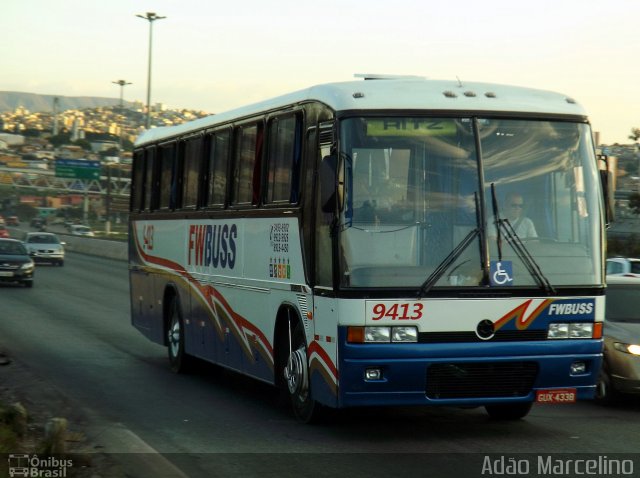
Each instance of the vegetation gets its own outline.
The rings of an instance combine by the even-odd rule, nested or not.
[[[640,215],[640,193],[634,193],[629,196],[629,206],[635,214]]]
[[[607,255],[610,257],[616,256],[633,257],[640,257],[640,234],[632,234],[626,237],[610,237],[607,242]]]

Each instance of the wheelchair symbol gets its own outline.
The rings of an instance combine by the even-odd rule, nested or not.
[[[510,261],[506,261],[502,262],[492,262],[492,274],[491,276],[492,280],[492,284],[497,285],[509,285],[513,282],[512,271],[512,265]]]

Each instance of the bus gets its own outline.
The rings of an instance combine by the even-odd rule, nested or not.
[[[569,403],[593,397],[603,354],[605,207],[602,177],[587,116],[576,100],[562,94],[506,85],[373,76],[364,79],[315,86],[245,107],[179,125],[148,130],[137,139],[134,149],[129,231],[129,260],[132,325],[154,342],[167,347],[171,370],[182,373],[196,357],[280,387],[290,401],[295,416],[306,423],[317,419],[326,408],[373,406],[429,406],[484,407],[490,418],[507,420],[525,417],[534,403]]]

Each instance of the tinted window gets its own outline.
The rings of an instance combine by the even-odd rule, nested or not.
[[[131,195],[131,210],[136,211],[142,210],[144,207],[144,182],[145,172],[144,151],[137,151],[134,153],[133,166],[133,171]]]
[[[269,125],[269,144],[267,158],[267,195],[266,199],[267,203],[292,202],[297,202],[297,183],[294,189],[293,181],[299,178],[298,172],[300,153],[300,136],[295,115],[283,118],[274,118]]]
[[[233,204],[257,204],[259,197],[260,175],[260,162],[263,139],[262,129],[261,125],[239,127],[235,142],[234,167]]]
[[[143,209],[148,210],[153,210],[157,208],[159,194],[157,180],[158,182],[157,173],[154,172],[157,168],[156,148],[146,150],[144,166],[145,164],[144,199]]]
[[[606,292],[606,319],[612,321],[629,321],[640,322],[640,279],[638,284],[608,284]]]
[[[230,142],[230,131],[220,131],[209,137],[208,145],[209,149],[208,154],[207,193],[206,206],[217,206],[224,205],[226,196],[227,176],[229,158]]]
[[[201,136],[187,140],[184,145],[183,187],[184,189],[182,201],[182,206],[192,208],[197,205],[198,195],[199,173],[202,140]]]
[[[174,144],[170,144],[159,147],[160,173],[160,197],[159,206],[161,209],[174,208],[176,204],[176,192],[173,175],[174,174],[175,164]]]
[[[606,273],[609,274],[618,274],[623,272],[623,267],[621,263],[613,261],[607,261]]]

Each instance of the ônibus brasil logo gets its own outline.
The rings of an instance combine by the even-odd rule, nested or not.
[[[67,470],[73,466],[73,461],[70,459],[64,459],[53,457],[40,458],[36,455],[22,454],[9,454],[8,459],[9,475],[11,478],[15,477],[36,478],[63,478],[67,477]]]

